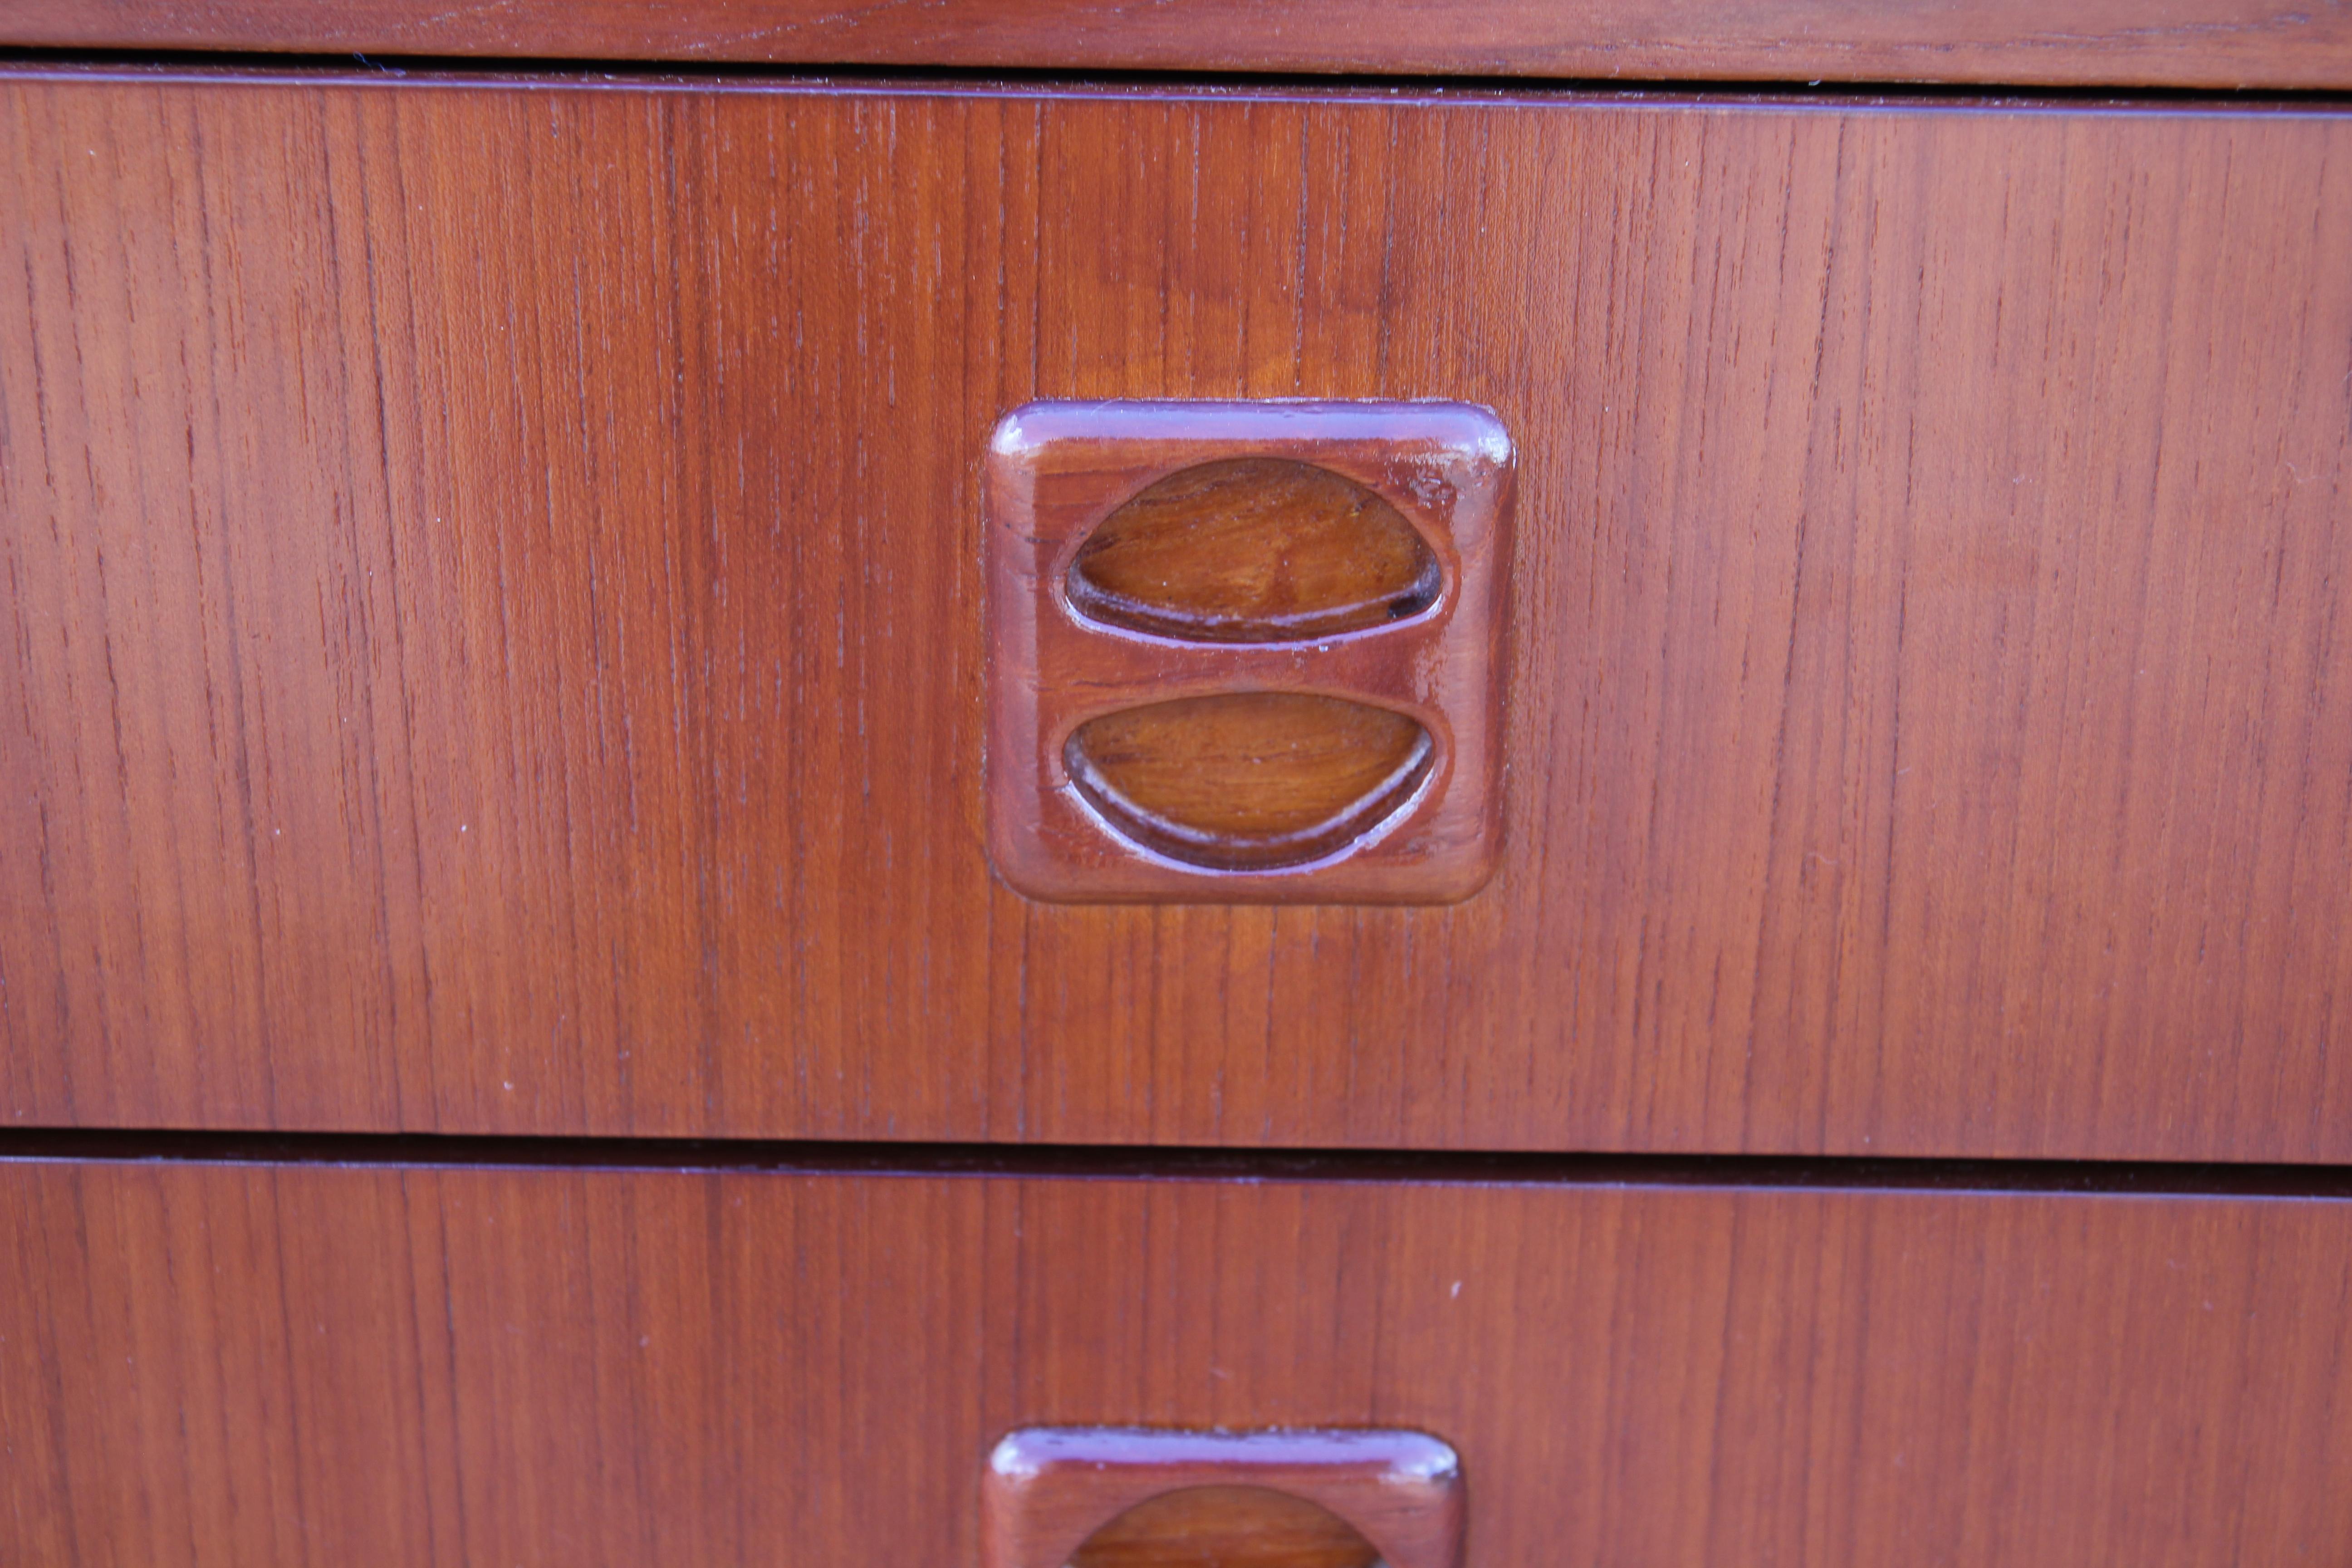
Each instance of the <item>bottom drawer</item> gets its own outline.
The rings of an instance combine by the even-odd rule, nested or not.
[[[1454,1444],[1466,1477],[1471,1568],[1526,1564],[2155,1565],[2352,1563],[2352,1201],[1612,1184],[57,1161],[0,1163],[0,1562],[34,1564],[461,1565],[971,1564],[982,1456],[1006,1429],[1033,1423],[1420,1427]]]

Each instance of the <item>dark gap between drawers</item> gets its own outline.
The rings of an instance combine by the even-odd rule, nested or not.
[[[1337,1150],[513,1136],[219,1131],[19,1128],[0,1130],[0,1160],[439,1166],[1126,1179],[1621,1186],[1634,1185],[2335,1198],[2352,1198],[2352,1167],[2251,1163],[1651,1153]]]
[[[1000,91],[1036,95],[1116,96],[1163,90],[1174,96],[1465,100],[1578,98],[1692,106],[1950,107],[2163,109],[2195,108],[2352,109],[2352,89],[2037,84],[1710,79],[1108,69],[1092,70],[931,66],[877,66],[856,62],[725,62],[593,58],[282,53],[207,48],[121,50],[0,45],[0,73],[87,74],[96,79],[299,81],[310,84],[636,89],[819,88],[849,92]]]

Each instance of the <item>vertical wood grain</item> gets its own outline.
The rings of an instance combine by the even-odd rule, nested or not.
[[[2352,1159],[2352,659],[2342,611],[2352,574],[2352,142],[2336,112],[1941,107],[1706,107],[1622,100],[97,80],[27,74],[0,88],[0,1113],[19,1123],[2315,1160]],[[1045,908],[993,882],[981,844],[977,464],[992,419],[1028,397],[1463,397],[1497,409],[1522,453],[1502,872],[1458,910]]]
[[[1038,1422],[1405,1426],[1440,1435],[1463,1458],[1470,1563],[1654,1565],[1748,1560],[1839,1568],[1900,1561],[2001,1568],[2337,1562],[2352,1542],[2351,1209],[2343,1201],[1527,1185],[1023,1179],[681,1173],[12,1163],[0,1168],[0,1556],[49,1565],[565,1563],[579,1567],[975,1561],[980,1467],[1006,1430]]]

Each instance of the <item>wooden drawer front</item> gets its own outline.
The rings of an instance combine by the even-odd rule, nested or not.
[[[1861,7],[1836,0],[1744,0],[1737,5],[1694,8],[1673,0],[1620,0],[1604,13],[1522,0],[1459,0],[1402,7],[1379,0],[1199,0],[1142,11],[1113,0],[933,0],[920,7],[841,7],[825,0],[682,0],[657,7],[554,0],[503,0],[491,13],[409,0],[232,0],[194,7],[171,0],[14,0],[0,23],[0,43],[111,48],[242,49],[335,54],[776,62],[1081,71],[1154,69],[1503,74],[1621,79],[1914,81],[2342,89],[2352,84],[2352,18],[2338,3],[2307,5],[2284,0],[1979,0],[1963,9],[1907,4]]]
[[[18,1163],[1,1170],[0,1415],[0,1558],[39,1564],[561,1563],[576,1565],[971,1563],[982,1458],[1003,1432],[1025,1424],[1349,1425],[1424,1428],[1457,1447],[1468,1482],[1468,1564],[1946,1563],[1972,1568],[2328,1563],[2352,1555],[2352,1203],[1844,1191]]]
[[[8,642],[0,656],[0,1114],[16,1122],[2352,1160],[2352,121],[2336,113],[1462,100],[17,78],[0,84],[0,546]],[[1028,397],[1454,397],[1493,407],[1520,447],[1501,871],[1454,909],[1049,907],[994,882],[982,848],[977,467],[992,420]]]

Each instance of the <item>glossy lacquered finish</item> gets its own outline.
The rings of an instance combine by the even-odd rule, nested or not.
[[[1266,401],[1038,403],[1008,415],[991,439],[985,495],[990,710],[986,743],[990,850],[996,868],[1020,891],[1046,899],[1349,904],[1456,902],[1486,885],[1500,851],[1504,658],[1514,495],[1511,438],[1488,410],[1452,404]],[[1183,478],[1251,459],[1300,466],[1361,499],[1336,519],[1279,469],[1256,469],[1243,486],[1195,486],[1146,520],[1153,544],[1127,594],[1074,592],[1138,503]],[[1434,580],[1397,561],[1392,610],[1369,624],[1315,625],[1314,610],[1346,610],[1363,586],[1311,564],[1349,535],[1386,561],[1393,529],[1414,531]],[[1148,800],[1119,785],[1124,772],[1154,784]],[[1260,557],[1268,570],[1236,576],[1225,563]],[[1217,612],[1208,626],[1181,609],[1194,599]],[[1157,616],[1133,595],[1148,591],[1167,600]]]
[[[1055,1562],[1070,1568],[1192,1568],[1204,1562],[1241,1568],[1372,1568],[1383,1560],[1379,1550],[1337,1515],[1297,1496],[1265,1488],[1213,1484],[1158,1494],[1131,1508],[1092,1533],[1072,1552]]]
[[[627,1171],[31,1163],[0,1165],[0,1559],[47,1568],[560,1563],[576,1568],[979,1563],[982,1480],[1000,1438],[1027,1426],[1406,1428],[1435,1436],[1460,1456],[1467,1563],[1638,1568],[1769,1562],[1792,1568],[2063,1568],[2338,1563],[2352,1543],[2352,1203],[2337,1200],[1353,1182],[1129,1180]]]
[[[2316,88],[2352,87],[2352,12],[2342,0],[1727,0],[1699,6],[1675,0],[1616,0],[1606,8],[1525,0],[932,0],[923,5],[846,5],[816,0],[502,0],[496,5],[450,5],[429,0],[16,0],[0,16],[0,44],[630,60],[664,59],[870,66],[1491,74],[1595,79]]]
[[[1224,873],[1196,886],[1212,901],[1232,901],[1225,889],[1248,872],[1255,884],[1276,874],[1311,875],[1319,863],[1354,857],[1426,796],[1435,774],[1435,743],[1423,723],[1395,710],[1317,692],[1247,689],[1158,700],[1098,715],[1076,726],[1060,750],[1069,791],[1082,803],[1093,829],[1108,836],[1133,859],[1145,849],[1189,872]]]
[[[2329,110],[1756,105],[1274,96],[76,79],[34,74],[0,86],[0,1113],[11,1121],[1139,1142],[2352,1160],[2352,121]],[[1518,448],[1498,871],[1450,908],[1050,906],[999,882],[984,848],[981,458],[1003,413],[1037,398],[1451,398],[1493,408]]]
[[[1222,457],[1165,476],[1120,503],[1084,540],[1060,584],[1072,611],[1090,623],[1183,643],[1248,644],[1313,641],[1380,628],[1427,613],[1447,591],[1447,574],[1426,538],[1389,499],[1328,468],[1286,457]],[[1288,405],[1255,405],[1261,417],[1280,418]]]

